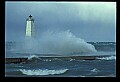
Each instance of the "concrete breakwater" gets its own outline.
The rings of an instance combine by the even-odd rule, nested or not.
[[[28,58],[5,58],[5,62],[6,64],[15,63],[15,64],[24,62],[28,60]]]
[[[51,58],[55,58],[66,59],[70,58],[78,60],[95,60],[99,57],[99,58],[102,57],[107,57],[109,56],[62,56],[56,57],[58,56],[54,57],[56,56],[44,56],[42,57],[38,57],[41,58],[49,58],[47,59]],[[5,63],[7,64],[14,63],[15,64],[25,62],[29,59],[27,58],[5,58]]]

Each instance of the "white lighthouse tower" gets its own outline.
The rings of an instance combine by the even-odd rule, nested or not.
[[[27,21],[26,26],[26,36],[31,38],[32,37],[34,36],[34,20],[32,16],[31,15],[25,20]]]

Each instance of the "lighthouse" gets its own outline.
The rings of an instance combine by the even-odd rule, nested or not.
[[[32,38],[34,35],[34,20],[32,16],[30,15],[26,20],[26,37],[28,37]]]

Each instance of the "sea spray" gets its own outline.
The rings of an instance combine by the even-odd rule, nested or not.
[[[89,44],[82,39],[78,37],[77,37],[72,33],[68,30],[64,31],[53,31],[47,30],[49,31],[46,31],[39,36],[39,38],[26,38],[24,42],[23,43],[23,47],[18,51],[21,51],[25,53],[32,53],[47,54],[68,54],[83,53],[87,53],[96,52],[95,47],[93,45]]]

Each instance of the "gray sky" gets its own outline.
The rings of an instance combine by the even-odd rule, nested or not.
[[[23,40],[25,36],[25,32],[26,20],[30,14],[32,15],[35,20],[35,31],[38,37],[42,32],[43,32],[47,30],[69,30],[77,37],[79,37],[85,40],[86,41],[116,41],[116,2],[93,2],[29,2],[15,1],[17,2],[11,1],[6,1],[5,6],[5,41],[19,41]]]

